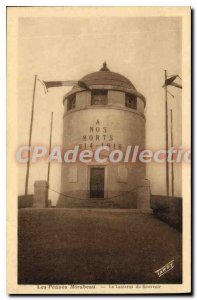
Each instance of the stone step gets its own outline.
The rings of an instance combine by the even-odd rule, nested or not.
[[[88,199],[84,201],[83,201],[80,203],[78,203],[77,207],[82,208],[119,208],[120,206],[120,204],[116,203],[113,201],[108,200],[101,198],[103,199],[97,198],[93,198],[95,199]]]
[[[99,202],[93,201],[89,202],[91,204],[102,204],[100,205],[105,204],[112,204],[115,202],[111,201],[100,202],[98,201]]]
[[[107,207],[111,208],[116,207],[120,207],[120,204],[112,203],[95,203],[97,204],[93,203],[92,203],[85,204],[85,207],[92,208],[90,207],[95,208],[93,207],[98,208],[103,208],[101,207],[105,208],[103,207],[107,208]],[[83,204],[82,206],[84,206]]]
[[[91,200],[87,199],[89,200],[84,200],[84,203],[114,203],[114,201],[110,200],[92,200],[94,199]]]
[[[111,206],[109,205],[113,205],[116,203],[87,203],[87,205],[91,205],[95,206],[99,205],[100,206],[107,205]]]

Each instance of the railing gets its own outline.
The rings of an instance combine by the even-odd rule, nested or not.
[[[122,192],[122,193],[109,197],[108,196],[103,198],[100,198],[104,200],[114,199],[118,197],[120,197],[131,193],[135,193],[136,192],[138,188],[143,187],[143,185],[139,185],[141,186],[138,186],[134,188],[131,190]],[[53,189],[49,188],[49,190],[58,194],[65,197],[78,200],[88,200],[87,198],[83,198],[77,197],[71,195],[67,195],[63,193],[57,191]]]

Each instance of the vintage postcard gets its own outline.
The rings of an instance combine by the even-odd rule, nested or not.
[[[7,200],[7,293],[12,294],[144,294],[191,293],[191,139],[191,28],[191,8],[184,7],[7,7]]]

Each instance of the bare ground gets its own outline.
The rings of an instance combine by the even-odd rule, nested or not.
[[[19,212],[19,222],[18,233],[19,240],[18,253],[18,284],[70,284],[123,283],[181,283],[181,246],[182,240],[181,233],[149,214],[138,214],[127,211],[99,209],[101,210],[85,209],[21,209]],[[163,276],[159,278],[155,271],[163,266],[171,260],[175,260],[175,267]]]

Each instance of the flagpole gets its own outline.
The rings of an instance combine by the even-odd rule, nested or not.
[[[49,146],[49,159],[48,164],[47,179],[47,193],[45,201],[45,207],[48,208],[49,206],[48,200],[49,198],[49,183],[50,173],[51,163],[50,159],[51,147],[52,134],[53,122],[53,111],[51,114],[51,126],[50,131]]]
[[[29,133],[29,147],[28,154],[27,169],[26,173],[25,190],[25,195],[29,194],[28,193],[28,184],[29,178],[30,162],[30,152],[32,136],[33,123],[34,117],[34,109],[35,97],[36,87],[37,75],[35,75],[34,84],[33,93],[32,102],[31,117]]]
[[[167,85],[165,85],[165,120],[166,136],[166,191],[168,197],[169,195],[169,163],[167,157],[168,159],[168,96]],[[166,83],[167,77],[167,70],[164,70],[165,81]]]
[[[172,159],[172,166],[171,164],[172,168],[172,178],[171,176],[172,184],[172,196],[174,196],[174,167],[173,156]],[[170,110],[171,114],[171,146],[173,149],[174,144],[173,146],[173,120],[172,109]]]
[[[52,135],[53,120],[53,112],[51,112],[51,122],[50,133],[49,148],[49,155],[50,157],[51,149]],[[48,164],[48,168],[47,181],[49,187],[50,172],[50,160],[49,158]]]

